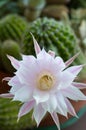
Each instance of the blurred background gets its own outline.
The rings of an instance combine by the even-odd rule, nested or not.
[[[22,60],[21,53],[27,55],[31,54],[35,55],[33,46],[33,42],[32,37],[30,33],[32,33],[38,42],[41,47],[45,47],[46,50],[51,50],[55,51],[56,55],[57,55],[61,56],[64,60],[65,61],[77,53],[80,52],[79,56],[75,61],[73,64],[86,64],[86,0],[0,0],[0,87],[0,93],[9,91],[9,87],[6,82],[2,82],[2,78],[9,75],[10,77],[15,71],[7,57],[7,54],[13,56],[19,60]],[[18,111],[20,106],[18,102],[14,103],[15,102],[9,102],[9,99],[0,99],[0,130],[24,130],[30,128],[32,129],[35,125],[35,122],[31,120],[31,113],[25,116],[20,119],[19,123],[16,122],[17,116]],[[82,72],[81,72],[79,76],[79,80],[81,80],[86,79],[86,68],[84,68]],[[72,129],[75,130],[77,129]]]
[[[0,67],[1,71],[4,71],[9,73],[13,73],[14,70],[10,64],[9,60],[7,59],[6,54],[12,55],[16,58],[20,60],[21,60],[21,57],[20,52],[26,54],[34,54],[33,46],[33,42],[31,37],[30,32],[32,32],[39,43],[41,47],[45,46],[46,50],[50,49],[55,51],[57,55],[63,56],[61,57],[65,60],[66,60],[72,56],[77,52],[80,51],[81,53],[80,59],[76,62],[81,63],[85,62],[84,61],[84,57],[86,52],[86,0],[35,0],[0,0],[0,56],[1,62]],[[78,48],[77,50],[77,46],[79,46]]]

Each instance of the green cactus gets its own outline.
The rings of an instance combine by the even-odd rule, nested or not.
[[[12,40],[7,40],[5,41],[4,41],[2,45],[0,54],[1,56],[3,66],[7,72],[8,72],[12,73],[14,70],[14,69],[11,64],[9,59],[7,58],[7,54],[12,56],[20,60],[21,59],[20,48],[20,47],[17,42],[16,42]]]
[[[21,17],[16,14],[10,14],[4,17],[0,20],[0,40],[3,41],[7,39],[12,39],[18,41],[20,41],[22,38],[22,34],[23,36],[24,30],[25,30],[27,26],[27,22]]]
[[[22,46],[22,50],[24,54],[34,54],[33,42],[32,37],[30,33],[31,32],[35,37],[41,47],[45,47],[46,50],[50,50],[49,49],[56,51],[56,54],[61,56],[64,60],[65,61],[67,60],[78,52],[81,51],[76,41],[76,38],[74,34],[70,28],[66,26],[64,26],[64,24],[53,19],[44,18],[40,18],[38,19],[31,23],[31,24],[25,34],[24,39]],[[77,62],[82,63],[82,60],[84,60],[84,57],[82,53],[81,53],[78,59],[80,59]],[[81,59],[81,62],[80,61]]]
[[[9,99],[4,99],[0,98],[0,130],[6,130],[4,129],[9,130],[24,130],[28,128],[33,128],[36,124],[34,120],[32,120],[32,112],[31,112],[28,114],[24,116],[17,122],[17,120],[19,109],[20,107],[19,102],[13,102]]]
[[[71,0],[70,3],[69,7],[70,6],[72,8],[82,8],[80,7],[85,8],[86,8],[86,0]]]

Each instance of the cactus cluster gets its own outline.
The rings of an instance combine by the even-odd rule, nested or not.
[[[13,102],[9,99],[4,99],[0,98],[0,105],[1,103],[0,108],[0,130],[6,130],[4,129],[9,130],[23,130],[29,128],[33,128],[36,124],[34,120],[32,120],[32,112],[31,112],[28,114],[22,117],[19,121],[20,122],[17,122],[17,118],[18,112],[20,107],[19,102]]]
[[[5,71],[12,73],[14,69],[13,68],[11,65],[10,61],[7,58],[7,54],[13,56],[18,59],[21,59],[20,53],[21,51],[21,43],[24,32],[26,29],[28,25],[27,21],[23,18],[20,16],[16,14],[10,14],[4,17],[0,20],[0,56],[1,62],[0,67],[1,71],[2,69],[4,70],[5,68]]]
[[[7,39],[12,39],[18,41],[20,41],[22,38],[22,36],[27,26],[27,22],[21,17],[16,14],[10,14],[4,17],[0,20],[0,31],[1,29],[0,34],[0,41],[3,41]]]
[[[33,44],[33,40],[31,35],[30,32],[32,33],[38,42],[41,47],[46,47],[44,48],[48,51],[49,49],[55,51],[56,53],[56,55],[60,55],[64,60],[65,61],[67,60],[78,52],[81,51],[76,41],[76,38],[73,32],[69,27],[65,26],[64,25],[62,22],[59,22],[53,19],[43,18],[38,18],[38,19],[31,23],[28,28],[24,35],[24,39],[23,39],[21,51],[25,54],[35,54]],[[35,126],[35,122],[31,120],[31,117],[32,113],[28,114],[20,119],[20,120],[17,124],[17,116],[19,109],[19,102],[12,102],[8,101],[11,99],[1,99],[0,97],[0,130],[6,130],[4,129],[11,130],[22,130],[28,128],[32,128]],[[11,16],[13,15],[8,15],[10,16],[7,16],[0,21],[0,29],[2,30],[0,33],[0,41],[3,41],[7,39],[12,39],[18,41],[22,39],[22,34],[25,30],[26,26],[26,22],[24,21],[21,22],[21,17],[20,19],[17,15]],[[11,65],[7,65],[7,61],[8,62],[4,54],[6,54],[13,55],[13,56],[18,59],[21,59],[19,47],[17,46],[18,44],[13,42],[12,40],[6,40],[8,41],[4,42],[1,48],[0,53],[2,52],[2,56],[4,65],[8,71],[10,67],[9,66]],[[84,62],[85,58],[81,52],[75,63],[80,64]]]
[[[65,25],[61,22],[59,22],[51,18],[52,19],[45,18],[45,17],[43,18],[39,18],[32,23],[31,24],[28,29],[25,33],[22,47],[22,50],[24,54],[34,54],[33,42],[32,37],[30,33],[31,32],[33,34],[40,45],[41,47],[45,47],[46,50],[49,50],[50,49],[55,51],[57,55],[60,55],[64,60],[65,61],[67,60],[78,52],[81,51],[78,44],[77,43],[76,38],[73,31],[67,26],[63,26]],[[82,51],[79,56],[79,57],[81,57],[76,60],[78,64],[83,63],[83,62],[85,59],[82,53]]]

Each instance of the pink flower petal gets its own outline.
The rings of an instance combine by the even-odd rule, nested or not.
[[[85,89],[86,88],[86,84],[85,83],[73,82],[72,85],[80,89]]]
[[[77,88],[73,86],[70,86],[66,89],[62,90],[62,94],[66,97],[70,98],[70,99],[78,101],[76,100],[86,100],[86,96]]]
[[[82,70],[83,66],[84,65],[80,65],[78,66],[73,66],[66,69],[68,71],[74,75],[75,76],[77,76],[80,71]]]
[[[76,66],[70,67],[63,71],[62,73],[62,77],[61,82],[62,80],[61,86],[61,90],[63,87],[63,89],[71,85],[71,84],[76,77],[77,75],[81,70],[83,66],[81,64],[80,66]]]
[[[12,77],[5,77],[5,79],[4,77],[2,81],[5,81],[3,80],[7,81],[11,80]]]
[[[14,96],[15,95],[8,93],[4,93],[6,94],[0,94],[0,97],[5,98],[13,98]]]
[[[33,38],[35,51],[36,52],[36,56],[41,50],[40,47],[37,42],[33,35],[31,34]]]
[[[33,100],[28,102],[27,102],[23,104],[19,111],[18,118],[19,121],[19,118],[25,115],[30,112],[33,107],[34,107],[35,103],[35,101]]]
[[[59,119],[56,112],[52,112],[54,113],[50,113],[58,129],[59,130],[60,130],[60,126]]]
[[[48,54],[50,54],[54,59],[55,55],[55,52],[50,50],[49,49]]]
[[[76,113],[72,105],[68,99],[66,97],[65,100],[67,107],[69,113],[73,116],[77,117]]]
[[[37,104],[39,105],[35,106],[33,114],[33,116],[37,124],[37,127],[45,115],[46,113],[46,111],[42,108],[41,104]]]
[[[79,54],[78,52],[76,55],[75,55],[67,61],[65,63],[66,67],[67,67],[76,59]]]
[[[13,57],[8,55],[7,56],[11,62],[11,63],[16,70],[18,70],[20,66],[19,63],[19,61]]]

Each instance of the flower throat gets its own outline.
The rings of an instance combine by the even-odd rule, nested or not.
[[[38,88],[43,91],[50,90],[52,88],[53,84],[53,80],[52,76],[45,74],[47,75],[43,75],[39,80],[38,84]]]

